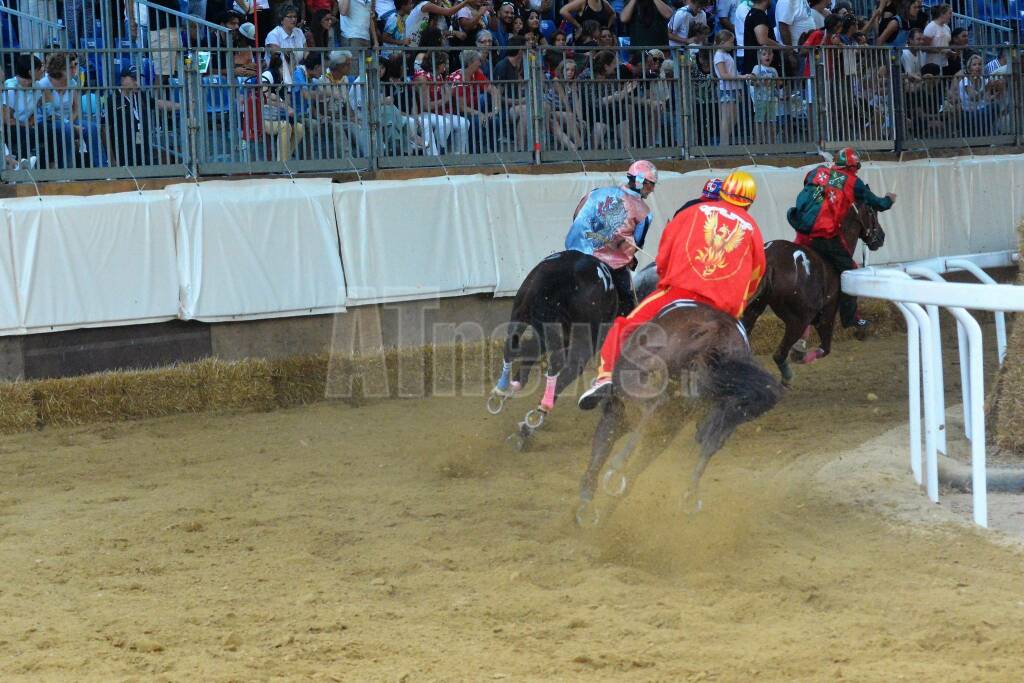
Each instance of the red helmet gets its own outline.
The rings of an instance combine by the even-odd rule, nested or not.
[[[847,147],[839,151],[835,159],[835,165],[840,168],[847,168],[857,171],[861,166],[861,161],[856,151],[851,147]]]

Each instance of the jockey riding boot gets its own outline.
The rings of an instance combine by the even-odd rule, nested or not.
[[[591,387],[581,395],[578,404],[579,408],[583,410],[590,410],[599,405],[602,400],[611,395],[612,387],[612,380],[611,376],[599,376],[594,381]]]
[[[866,339],[871,322],[860,317],[857,308],[857,298],[840,292],[839,299],[839,311],[842,324],[844,328],[853,328],[855,338],[859,340]]]

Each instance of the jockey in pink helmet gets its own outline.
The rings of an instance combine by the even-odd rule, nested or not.
[[[629,270],[636,266],[635,253],[642,247],[652,221],[651,209],[644,200],[654,191],[658,178],[658,171],[650,161],[641,160],[633,163],[626,172],[626,185],[593,189],[580,201],[574,214],[573,221],[565,241],[565,249],[577,251],[590,255],[606,264],[611,270],[614,283],[620,299],[620,315],[625,315],[636,305]]]

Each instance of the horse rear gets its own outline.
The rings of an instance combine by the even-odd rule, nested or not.
[[[789,364],[789,353],[810,325],[815,325],[821,339],[821,356],[826,355],[830,349],[839,291],[839,278],[833,269],[813,250],[785,240],[774,240],[765,245],[766,271],[758,290],[743,314],[742,321],[747,333],[751,334],[757,320],[769,306],[785,325],[783,337],[773,356],[786,385],[793,379],[793,372]]]
[[[600,474],[626,424],[626,405],[633,403],[640,405],[641,419],[631,431],[622,450],[613,458],[604,477],[605,491],[619,496],[626,490],[626,479],[621,473],[646,424],[675,394],[670,391],[670,381],[684,382],[691,373],[696,377],[696,398],[708,403],[708,410],[697,426],[696,439],[700,445],[700,453],[687,496],[696,499],[700,480],[708,462],[740,424],[754,419],[774,407],[782,391],[773,376],[759,366],[751,353],[745,331],[735,319],[711,307],[691,301],[671,303],[657,319],[634,332],[624,347],[613,377],[613,396],[605,401],[601,418],[594,436],[591,460],[581,484],[577,522],[597,521],[591,504]],[[618,485],[609,485],[618,476]]]
[[[544,396],[539,407],[529,412],[512,439],[513,445],[522,450],[535,429],[540,427],[559,394],[578,377],[596,350],[602,326],[612,321],[618,312],[619,302],[609,266],[594,257],[575,251],[565,251],[550,255],[531,270],[516,294],[504,347],[502,375],[488,400],[488,411],[498,415],[507,399],[526,385],[533,366],[546,357],[547,371]],[[517,368],[512,379],[515,363]]]

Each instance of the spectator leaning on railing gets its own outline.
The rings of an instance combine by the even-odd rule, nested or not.
[[[714,74],[719,83],[718,92],[719,114],[719,146],[729,146],[733,139],[733,130],[736,124],[737,116],[737,101],[743,90],[742,79],[738,71],[733,53],[735,49],[735,42],[734,37],[730,31],[725,30],[718,33],[715,38]]]
[[[772,37],[771,22],[768,12],[770,0],[753,0],[751,8],[744,20],[744,52],[739,64],[739,73],[748,75],[759,62],[758,53],[759,48],[781,48],[782,46]],[[784,70],[780,57],[781,49],[772,49],[772,66],[781,74]]]

